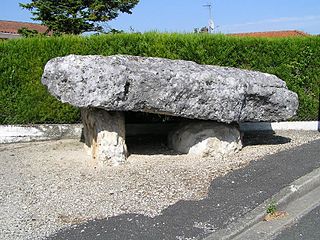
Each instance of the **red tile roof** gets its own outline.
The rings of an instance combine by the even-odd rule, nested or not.
[[[308,36],[310,35],[306,33],[301,31],[295,30],[289,30],[285,31],[278,31],[260,32],[242,33],[238,33],[228,34],[226,35],[232,36],[236,36],[261,37],[275,37],[273,38],[282,37],[291,37],[304,36]]]
[[[44,26],[39,24],[23,22],[9,21],[0,20],[0,32],[5,33],[17,34],[19,29],[24,28],[22,27],[27,28],[31,30],[36,30],[41,33],[42,33],[46,32],[47,28],[47,27]]]

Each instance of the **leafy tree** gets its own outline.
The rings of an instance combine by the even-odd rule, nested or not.
[[[41,36],[43,35],[36,30],[30,29],[24,27],[19,29],[18,28],[18,33],[22,36],[26,38],[28,38],[37,36]]]
[[[192,33],[208,33],[209,32],[208,27],[201,27],[203,28],[198,29],[200,28],[194,28],[194,32]]]
[[[57,33],[75,34],[79,34],[90,31],[103,31],[103,27],[99,25],[99,23],[111,20],[117,17],[120,12],[131,14],[131,10],[140,0],[31,0],[31,3],[24,4],[20,3],[21,7],[31,11],[34,16],[32,19],[41,21],[43,25],[48,26],[48,32],[52,31]]]

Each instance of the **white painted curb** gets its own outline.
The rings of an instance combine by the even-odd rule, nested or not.
[[[24,126],[14,125],[0,125],[0,143],[8,143],[21,142],[38,141],[59,139],[72,138],[80,138],[82,131],[82,124],[43,124],[41,125]],[[320,122],[316,121],[304,122],[287,122],[269,123],[265,122],[249,123],[240,123],[240,130],[244,132],[257,131],[265,131],[288,130],[299,130],[316,131],[320,131]],[[152,133],[158,133],[162,131],[164,126],[148,124],[131,124],[128,134],[133,135],[137,134],[137,132]],[[167,130],[170,128],[167,126]]]
[[[243,131],[266,131],[287,130],[296,130],[315,131],[319,131],[320,129],[320,122],[318,121],[302,121],[298,122],[271,122],[273,123],[263,122],[241,123],[240,126],[240,130]]]
[[[82,131],[82,124],[53,124],[49,125],[45,124],[45,125],[22,126],[10,125],[0,125],[0,143],[8,143],[21,142],[38,141],[69,138],[80,138]]]

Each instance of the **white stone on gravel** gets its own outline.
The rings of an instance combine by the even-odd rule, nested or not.
[[[100,109],[87,109],[83,108],[81,111],[81,117],[83,122],[84,128],[84,133],[85,147],[87,150],[87,152],[91,158],[90,164],[94,167],[103,167],[106,165],[118,165],[125,162],[128,154],[126,145],[125,140],[125,124],[124,113],[120,112],[110,112]]]
[[[238,127],[233,125],[215,122],[202,122],[197,122],[181,123],[179,127],[171,132],[168,137],[168,143],[169,147],[181,153],[185,153],[203,157],[221,157],[233,154],[241,150],[242,146],[241,135]]]

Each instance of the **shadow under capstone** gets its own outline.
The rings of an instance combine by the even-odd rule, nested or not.
[[[173,150],[168,147],[168,135],[172,130],[176,128],[179,123],[183,122],[192,121],[192,120],[187,119],[180,117],[169,116],[149,113],[137,112],[129,112],[125,112],[126,145],[127,145],[129,155],[133,154],[144,155],[156,155],[160,154],[167,155],[181,155],[178,152]]]
[[[126,142],[129,154],[129,155],[133,154],[142,155],[160,155],[158,154],[165,155],[181,155],[183,154],[173,150],[168,147],[167,139],[167,135],[154,135],[150,134],[148,135],[144,135],[130,136],[126,137]]]
[[[243,138],[242,137],[242,142],[244,147],[248,146],[259,145],[272,145],[285,144],[291,142],[291,139],[289,138],[277,135],[276,134],[274,131],[254,131],[250,132],[245,132]]]

